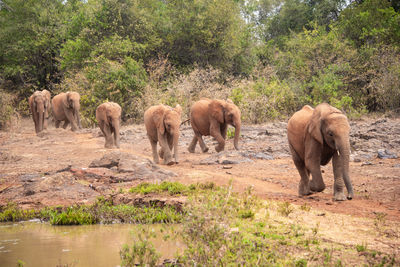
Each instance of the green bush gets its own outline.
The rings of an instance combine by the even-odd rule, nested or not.
[[[4,129],[10,122],[12,119],[14,113],[15,115],[14,105],[15,97],[12,95],[0,89],[0,129]]]

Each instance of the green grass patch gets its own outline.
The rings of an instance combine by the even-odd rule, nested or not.
[[[144,195],[152,193],[157,193],[166,192],[170,195],[174,195],[185,194],[191,190],[191,188],[187,186],[177,182],[171,182],[165,181],[160,184],[146,183],[142,183],[130,189],[129,192],[134,193],[144,194]]]
[[[0,211],[0,222],[9,222],[24,221],[32,219],[39,219],[43,221],[47,221],[53,225],[80,225],[102,223],[111,223],[115,222],[148,224],[155,223],[177,223],[182,220],[183,214],[174,207],[166,205],[162,207],[154,206],[137,206],[121,204],[122,205],[113,205],[112,202],[100,197],[97,202],[92,205],[82,206],[76,205],[69,207],[60,207],[44,208],[40,210],[23,210],[13,203],[9,204]]]

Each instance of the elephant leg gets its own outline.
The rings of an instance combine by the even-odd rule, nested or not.
[[[337,153],[336,151],[333,156],[332,162],[334,177],[334,200],[337,201],[342,201],[346,200],[346,197],[344,193],[344,185],[343,174],[343,170],[340,158]]]
[[[69,123],[68,119],[67,121],[66,119],[63,126],[63,129],[66,129]]]
[[[57,120],[55,120],[55,127],[57,128],[61,127],[60,126],[61,121]]]
[[[299,157],[297,153],[291,145],[289,144],[290,149],[294,163],[301,177],[299,184],[298,192],[299,196],[303,196],[308,195],[312,192],[310,192],[309,177],[309,173],[305,166],[304,161]]]
[[[68,108],[65,108],[64,111],[68,121],[71,123],[71,130],[74,131],[78,130],[77,124],[76,123],[76,119],[74,113],[74,111]]]
[[[305,165],[307,169],[311,174],[312,178],[310,182],[310,189],[313,191],[317,192],[321,192],[325,189],[325,185],[323,181],[320,165],[321,161],[321,155],[322,147],[318,142],[314,140],[310,140],[310,141],[305,143],[306,150],[305,153]]]
[[[322,175],[320,167],[319,162],[316,163],[312,162],[307,162],[306,160],[306,165],[312,176],[312,178],[310,182],[310,189],[315,192],[321,192],[325,189],[325,185],[323,181]]]
[[[151,142],[152,151],[153,159],[154,163],[159,164],[159,158],[157,154],[157,141],[152,140],[149,136],[150,144]]]
[[[201,134],[196,134],[196,137],[198,141],[202,151],[204,153],[208,152],[209,148],[206,145],[203,139]]]
[[[225,144],[225,139],[222,137],[220,129],[221,129],[219,123],[215,121],[213,121],[211,122],[210,131],[210,135],[216,139],[218,143],[218,144],[215,148],[216,151],[219,152],[224,150]]]
[[[106,140],[105,144],[105,148],[112,148],[113,146],[113,142],[112,131],[110,126],[106,124],[104,124],[103,131],[105,135],[105,140]]]
[[[195,135],[192,140],[190,144],[189,145],[188,150],[190,153],[194,153],[195,152],[195,148],[198,140],[197,136]]]
[[[120,148],[120,144],[119,131],[118,133],[114,127],[114,143],[117,148]]]
[[[164,164],[168,165],[172,165],[175,163],[172,159],[171,154],[171,152],[169,148],[168,141],[166,135],[168,134],[161,135],[159,132],[158,135],[158,140],[160,144],[161,148],[163,151],[163,160]]]
[[[228,125],[226,124],[221,124],[220,128],[221,130],[221,135],[224,140],[226,140]]]

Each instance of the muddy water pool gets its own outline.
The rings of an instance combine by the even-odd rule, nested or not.
[[[119,266],[120,262],[119,252],[124,244],[132,245],[138,234],[145,229],[153,233],[155,237],[150,239],[157,251],[162,254],[162,259],[168,258],[170,259],[174,258],[176,251],[182,249],[182,243],[173,238],[164,240],[165,233],[170,231],[166,228],[175,226],[157,225],[144,226],[128,224],[96,225],[74,226],[53,226],[47,223],[43,223],[32,221],[31,222],[11,223],[0,223],[0,266],[16,266],[19,259],[23,261],[27,267],[32,266],[108,266]]]

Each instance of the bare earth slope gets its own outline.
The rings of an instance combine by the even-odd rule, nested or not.
[[[377,235],[365,236],[364,240],[375,240],[376,246],[382,249],[393,249],[395,253],[399,253],[400,197],[400,159],[382,159],[377,157],[379,149],[386,149],[400,156],[400,119],[380,118],[382,119],[366,119],[352,122],[351,143],[353,151],[350,172],[356,196],[352,201],[336,202],[332,201],[333,174],[331,164],[322,167],[327,187],[325,191],[303,198],[297,196],[299,176],[289,154],[286,137],[286,122],[279,122],[260,125],[247,125],[242,128],[241,149],[240,153],[233,150],[233,141],[228,139],[225,153],[216,154],[212,138],[204,138],[210,149],[208,153],[202,154],[198,146],[194,155],[188,152],[187,147],[193,135],[190,126],[182,126],[180,145],[180,164],[172,166],[161,166],[160,171],[168,176],[140,176],[141,165],[146,164],[154,169],[159,167],[151,165],[151,149],[143,125],[132,125],[121,127],[121,149],[104,149],[104,140],[98,128],[81,130],[75,134],[69,130],[56,129],[51,125],[48,130],[37,136],[34,131],[33,122],[27,119],[21,121],[20,126],[8,132],[0,132],[0,206],[12,201],[26,208],[93,202],[101,194],[114,194],[120,188],[127,188],[144,181],[176,180],[186,184],[212,181],[219,185],[227,185],[231,180],[234,190],[242,192],[251,187],[254,193],[262,198],[289,202],[300,205],[306,204],[312,208],[310,221],[304,218],[297,219],[305,223],[325,225],[327,238],[341,242],[358,242],[362,232],[366,233],[371,228],[384,221],[385,230]],[[139,170],[120,170],[121,166],[105,168],[88,168],[91,162],[111,152],[116,153],[131,165],[140,166]],[[352,235],[341,236],[345,219]],[[331,222],[336,220],[342,220],[341,227]],[[379,238],[385,238],[381,242],[376,243]],[[237,161],[242,162],[238,164],[229,164]],[[141,159],[136,163],[136,156]]]

